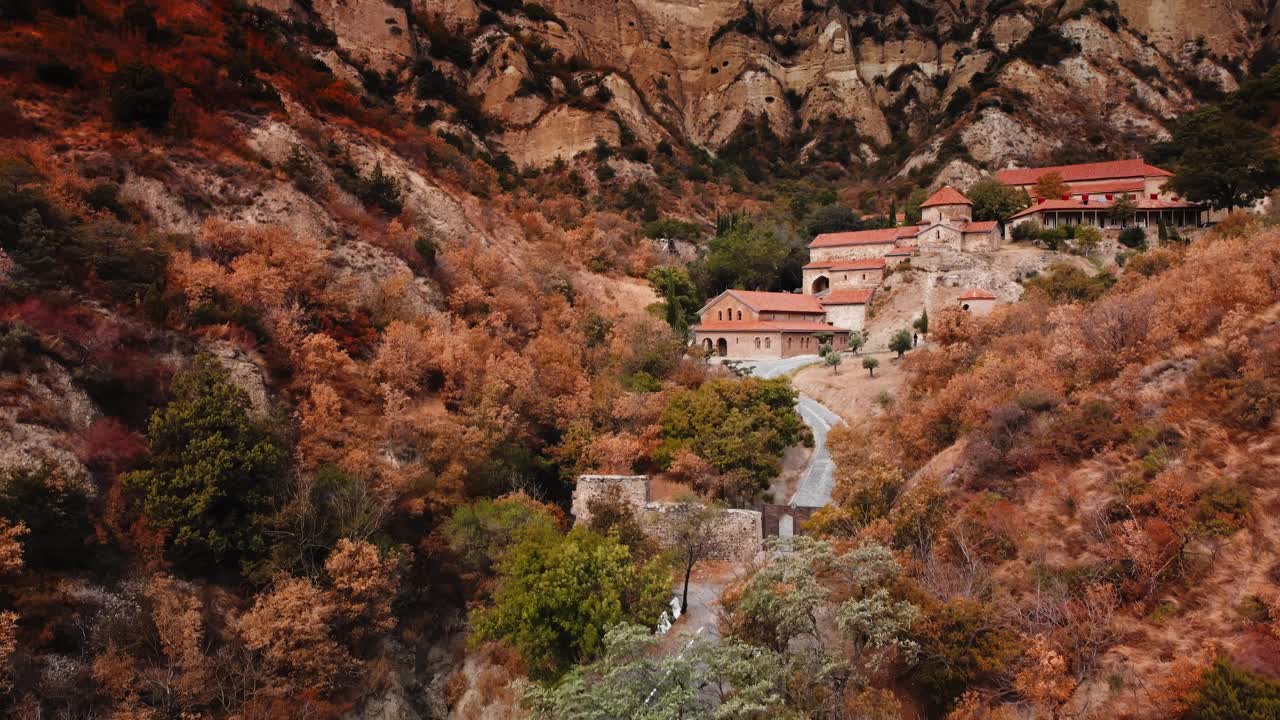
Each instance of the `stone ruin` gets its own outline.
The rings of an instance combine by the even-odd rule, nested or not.
[[[641,527],[663,549],[672,547],[671,534],[676,520],[691,507],[688,503],[655,502],[649,500],[649,480],[647,476],[585,475],[579,477],[573,494],[572,507],[575,523],[589,523],[591,519],[589,505],[593,500],[606,498],[613,492],[634,511]],[[762,516],[760,512],[730,508],[724,512],[716,529],[716,550],[709,559],[742,562],[751,561],[763,548]]]

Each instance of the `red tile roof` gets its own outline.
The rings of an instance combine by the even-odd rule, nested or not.
[[[733,289],[726,291],[748,306],[757,311],[780,312],[813,313],[817,314],[823,312],[821,307],[813,297],[808,295],[788,293],[751,291]]]
[[[993,300],[997,299],[995,295],[988,292],[988,291],[976,288],[973,288],[968,290],[960,296],[959,300]]]
[[[809,244],[809,248],[833,247],[874,244],[887,244],[894,243],[899,237],[912,237],[918,233],[918,228],[912,227],[896,227],[881,229],[823,234],[818,236]]]
[[[1150,165],[1140,159],[1129,159],[1104,162],[1050,167],[1003,170],[997,173],[997,179],[1007,185],[1033,185],[1043,174],[1058,173],[1067,183],[1084,181],[1144,177],[1170,177],[1172,173]]]
[[[924,202],[921,206],[921,208],[944,205],[972,205],[973,203],[961,193],[948,185],[941,188]]]
[[[997,227],[998,221],[979,221],[977,222],[970,222],[964,225],[960,228],[963,233],[985,233],[989,232]]]
[[[868,303],[875,291],[871,289],[863,290],[839,290],[831,291],[820,298],[820,302],[824,305],[863,305]]]
[[[805,265],[803,269],[828,269],[832,271],[848,271],[884,269],[886,265],[884,258],[867,258],[869,259],[817,261]]]
[[[1121,180],[1098,183],[1087,186],[1071,186],[1069,191],[1071,195],[1084,194],[1115,193],[1141,193],[1145,191],[1145,182],[1139,179],[1134,180]]]
[[[821,322],[797,321],[765,321],[755,322],[745,321],[743,322],[707,322],[694,326],[691,330],[706,332],[835,332],[843,330]]]

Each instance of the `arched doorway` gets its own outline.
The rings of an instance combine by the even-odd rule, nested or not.
[[[727,340],[724,338],[719,338],[716,343],[716,349],[719,356],[723,357],[727,356],[728,348],[727,344]]]
[[[817,294],[828,291],[830,284],[829,278],[824,276],[820,276],[815,278],[811,286],[812,294]]]

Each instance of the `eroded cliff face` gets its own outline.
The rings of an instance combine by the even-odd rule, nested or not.
[[[961,174],[1044,159],[1070,141],[1084,153],[1122,154],[1164,137],[1171,120],[1196,102],[1197,92],[1232,89],[1266,42],[1278,11],[1270,0],[1126,0],[1116,3],[1015,2],[992,14],[987,3],[946,0],[887,3],[859,0],[548,0],[538,5],[497,0],[419,0],[408,13],[376,0],[324,1],[307,12],[334,32],[344,62],[398,78],[403,87],[401,104],[435,107],[436,122],[448,122],[449,98],[411,95],[425,58],[434,72],[450,80],[496,124],[483,139],[494,151],[507,153],[518,166],[541,167],[592,148],[598,137],[611,144],[630,137],[651,150],[664,141],[686,142],[714,152],[729,142],[745,123],[765,117],[772,133],[812,143],[839,136],[844,160],[852,166],[871,163],[895,147],[892,171],[955,159],[956,143],[947,143],[951,156],[938,158],[938,138],[955,136],[963,145]],[[275,0],[259,0],[277,12],[302,13]]]

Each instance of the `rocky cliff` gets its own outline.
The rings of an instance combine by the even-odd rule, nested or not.
[[[334,33],[345,60],[332,53],[327,61],[393,75],[402,88],[398,102],[428,111],[438,132],[474,135],[521,166],[542,167],[593,147],[597,137],[614,144],[631,137],[652,152],[663,140],[718,151],[746,126],[764,116],[771,132],[794,142],[796,159],[823,160],[884,173],[923,168],[954,181],[1008,163],[1130,154],[1164,133],[1174,115],[1208,94],[1232,89],[1270,42],[1277,9],[1271,0],[1124,2],[972,2],[933,0],[891,3],[868,0],[547,0],[540,4],[501,0],[431,0],[404,11],[377,0],[356,0],[331,8],[284,7],[270,0],[273,9],[322,23]],[[450,109],[461,97],[494,122],[482,132]],[[424,71],[447,84],[413,98],[412,87]]]

